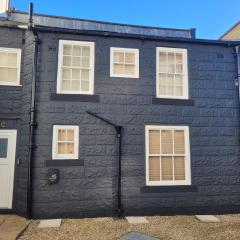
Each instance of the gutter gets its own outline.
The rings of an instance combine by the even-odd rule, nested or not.
[[[39,44],[40,42],[38,34],[33,25],[33,3],[30,3],[29,8],[29,19],[28,30],[33,32],[34,38],[34,52],[32,70],[32,74],[31,95],[31,103],[30,112],[29,133],[29,144],[28,165],[28,170],[27,191],[27,215],[28,219],[32,219],[32,199],[33,199],[32,195],[33,189],[32,185],[33,175],[33,157],[35,145],[34,144],[34,133],[35,129],[37,126],[35,114],[36,112],[36,106],[35,108],[36,102],[35,96],[36,94],[36,84],[37,74],[38,58]]]

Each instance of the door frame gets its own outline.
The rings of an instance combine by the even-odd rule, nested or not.
[[[11,155],[10,157],[12,160],[10,164],[9,163],[10,170],[10,174],[9,179],[10,177],[9,186],[9,200],[7,208],[0,208],[0,210],[4,209],[8,209],[10,210],[12,209],[13,201],[14,182],[15,167],[16,157],[16,150],[17,144],[16,146],[17,140],[17,130],[15,129],[0,129],[0,138],[2,134],[7,134],[10,136],[11,142],[10,144],[14,146],[13,147],[11,151]]]

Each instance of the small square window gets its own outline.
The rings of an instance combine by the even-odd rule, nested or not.
[[[139,78],[139,50],[137,49],[123,48],[117,48],[111,47],[110,52],[110,76],[113,77],[134,78]]]
[[[191,185],[190,157],[189,134],[188,127],[184,126],[146,126],[146,133],[145,131],[146,139],[146,181],[147,185]]]
[[[17,86],[20,84],[20,75],[21,55],[21,49],[9,48],[0,48],[0,85],[4,85]]]
[[[79,136],[79,128],[80,127],[76,126],[55,125],[54,124],[53,131],[53,136],[52,155],[52,159],[78,159]]]
[[[57,89],[57,93],[66,94],[93,94],[94,90],[94,42],[74,41],[60,40],[59,43],[58,69]]]
[[[157,77],[156,86],[156,91],[157,97],[162,98],[188,99],[188,77],[187,54],[187,49],[175,48],[170,48],[158,47],[156,53],[157,51],[157,65],[156,70],[157,68],[156,79]]]

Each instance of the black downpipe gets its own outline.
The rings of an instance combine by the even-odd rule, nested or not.
[[[33,151],[35,147],[34,142],[34,131],[37,126],[35,114],[36,112],[35,102],[36,103],[35,97],[36,93],[36,83],[37,73],[38,59],[39,43],[39,39],[38,35],[33,26],[33,3],[30,3],[29,8],[29,21],[28,30],[33,32],[34,36],[34,54],[33,59],[32,74],[31,95],[30,117],[29,128],[29,144],[28,165],[28,172],[27,193],[27,215],[28,219],[32,219],[32,192],[33,160]]]
[[[239,102],[240,100],[240,44],[239,46],[235,46],[235,50],[237,62],[237,74],[236,81],[238,85],[239,91]]]
[[[122,217],[122,211],[121,194],[121,165],[122,149],[122,126],[116,126],[115,129],[117,134],[118,142],[118,176],[117,180],[118,188],[118,202],[117,215],[118,217]]]
[[[89,111],[85,111],[89,114],[101,120],[114,127],[116,132],[116,136],[118,140],[117,145],[117,151],[118,165],[117,184],[117,207],[116,212],[118,217],[122,217],[123,215],[122,203],[121,198],[121,167],[122,149],[122,131],[123,127],[115,124],[108,120],[96,114]]]

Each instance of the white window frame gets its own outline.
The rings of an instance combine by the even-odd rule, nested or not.
[[[52,148],[52,159],[55,160],[72,159],[79,159],[79,126],[73,125],[54,125],[53,128]],[[62,129],[70,129],[74,130],[74,153],[72,154],[58,154],[57,151],[58,129],[59,130]]]
[[[157,98],[162,98],[181,99],[189,99],[189,92],[188,67],[188,53],[187,49],[183,48],[177,48],[161,47],[157,47],[156,50],[156,94]],[[159,91],[159,52],[166,52],[181,53],[183,56],[183,96],[165,95],[161,95]]]
[[[62,40],[59,40],[58,62],[57,84],[57,94],[82,94],[93,95],[94,93],[94,81],[95,61],[95,44],[94,42],[80,41]],[[91,68],[89,75],[89,91],[71,91],[61,90],[62,76],[62,72],[63,54],[63,50],[64,44],[82,45],[86,45],[90,47],[90,70]]]
[[[183,185],[191,185],[191,167],[190,152],[189,131],[189,127],[187,126],[174,126],[154,125],[146,125],[145,128],[145,150],[146,160],[145,158],[146,166],[145,164],[146,170],[146,185],[149,186],[164,186]],[[149,131],[152,130],[183,130],[184,132],[185,146],[185,180],[173,180],[169,181],[167,180],[153,181],[149,181],[149,157],[151,156],[155,156],[164,155],[162,154],[149,154]],[[168,156],[172,154],[166,154]]]
[[[111,47],[110,50],[110,77],[130,78],[139,78],[139,49],[131,48],[123,48]],[[120,74],[114,74],[114,53],[115,51],[119,52],[128,53],[134,53],[135,55],[135,73],[134,75]]]
[[[21,56],[22,50],[18,48],[4,48],[0,47],[0,51],[3,52],[12,53],[16,53],[17,55],[17,78],[16,82],[10,82],[6,81],[4,82],[0,81],[0,85],[5,86],[21,86],[20,83],[21,64]],[[6,66],[4,67],[8,68],[10,67]]]

